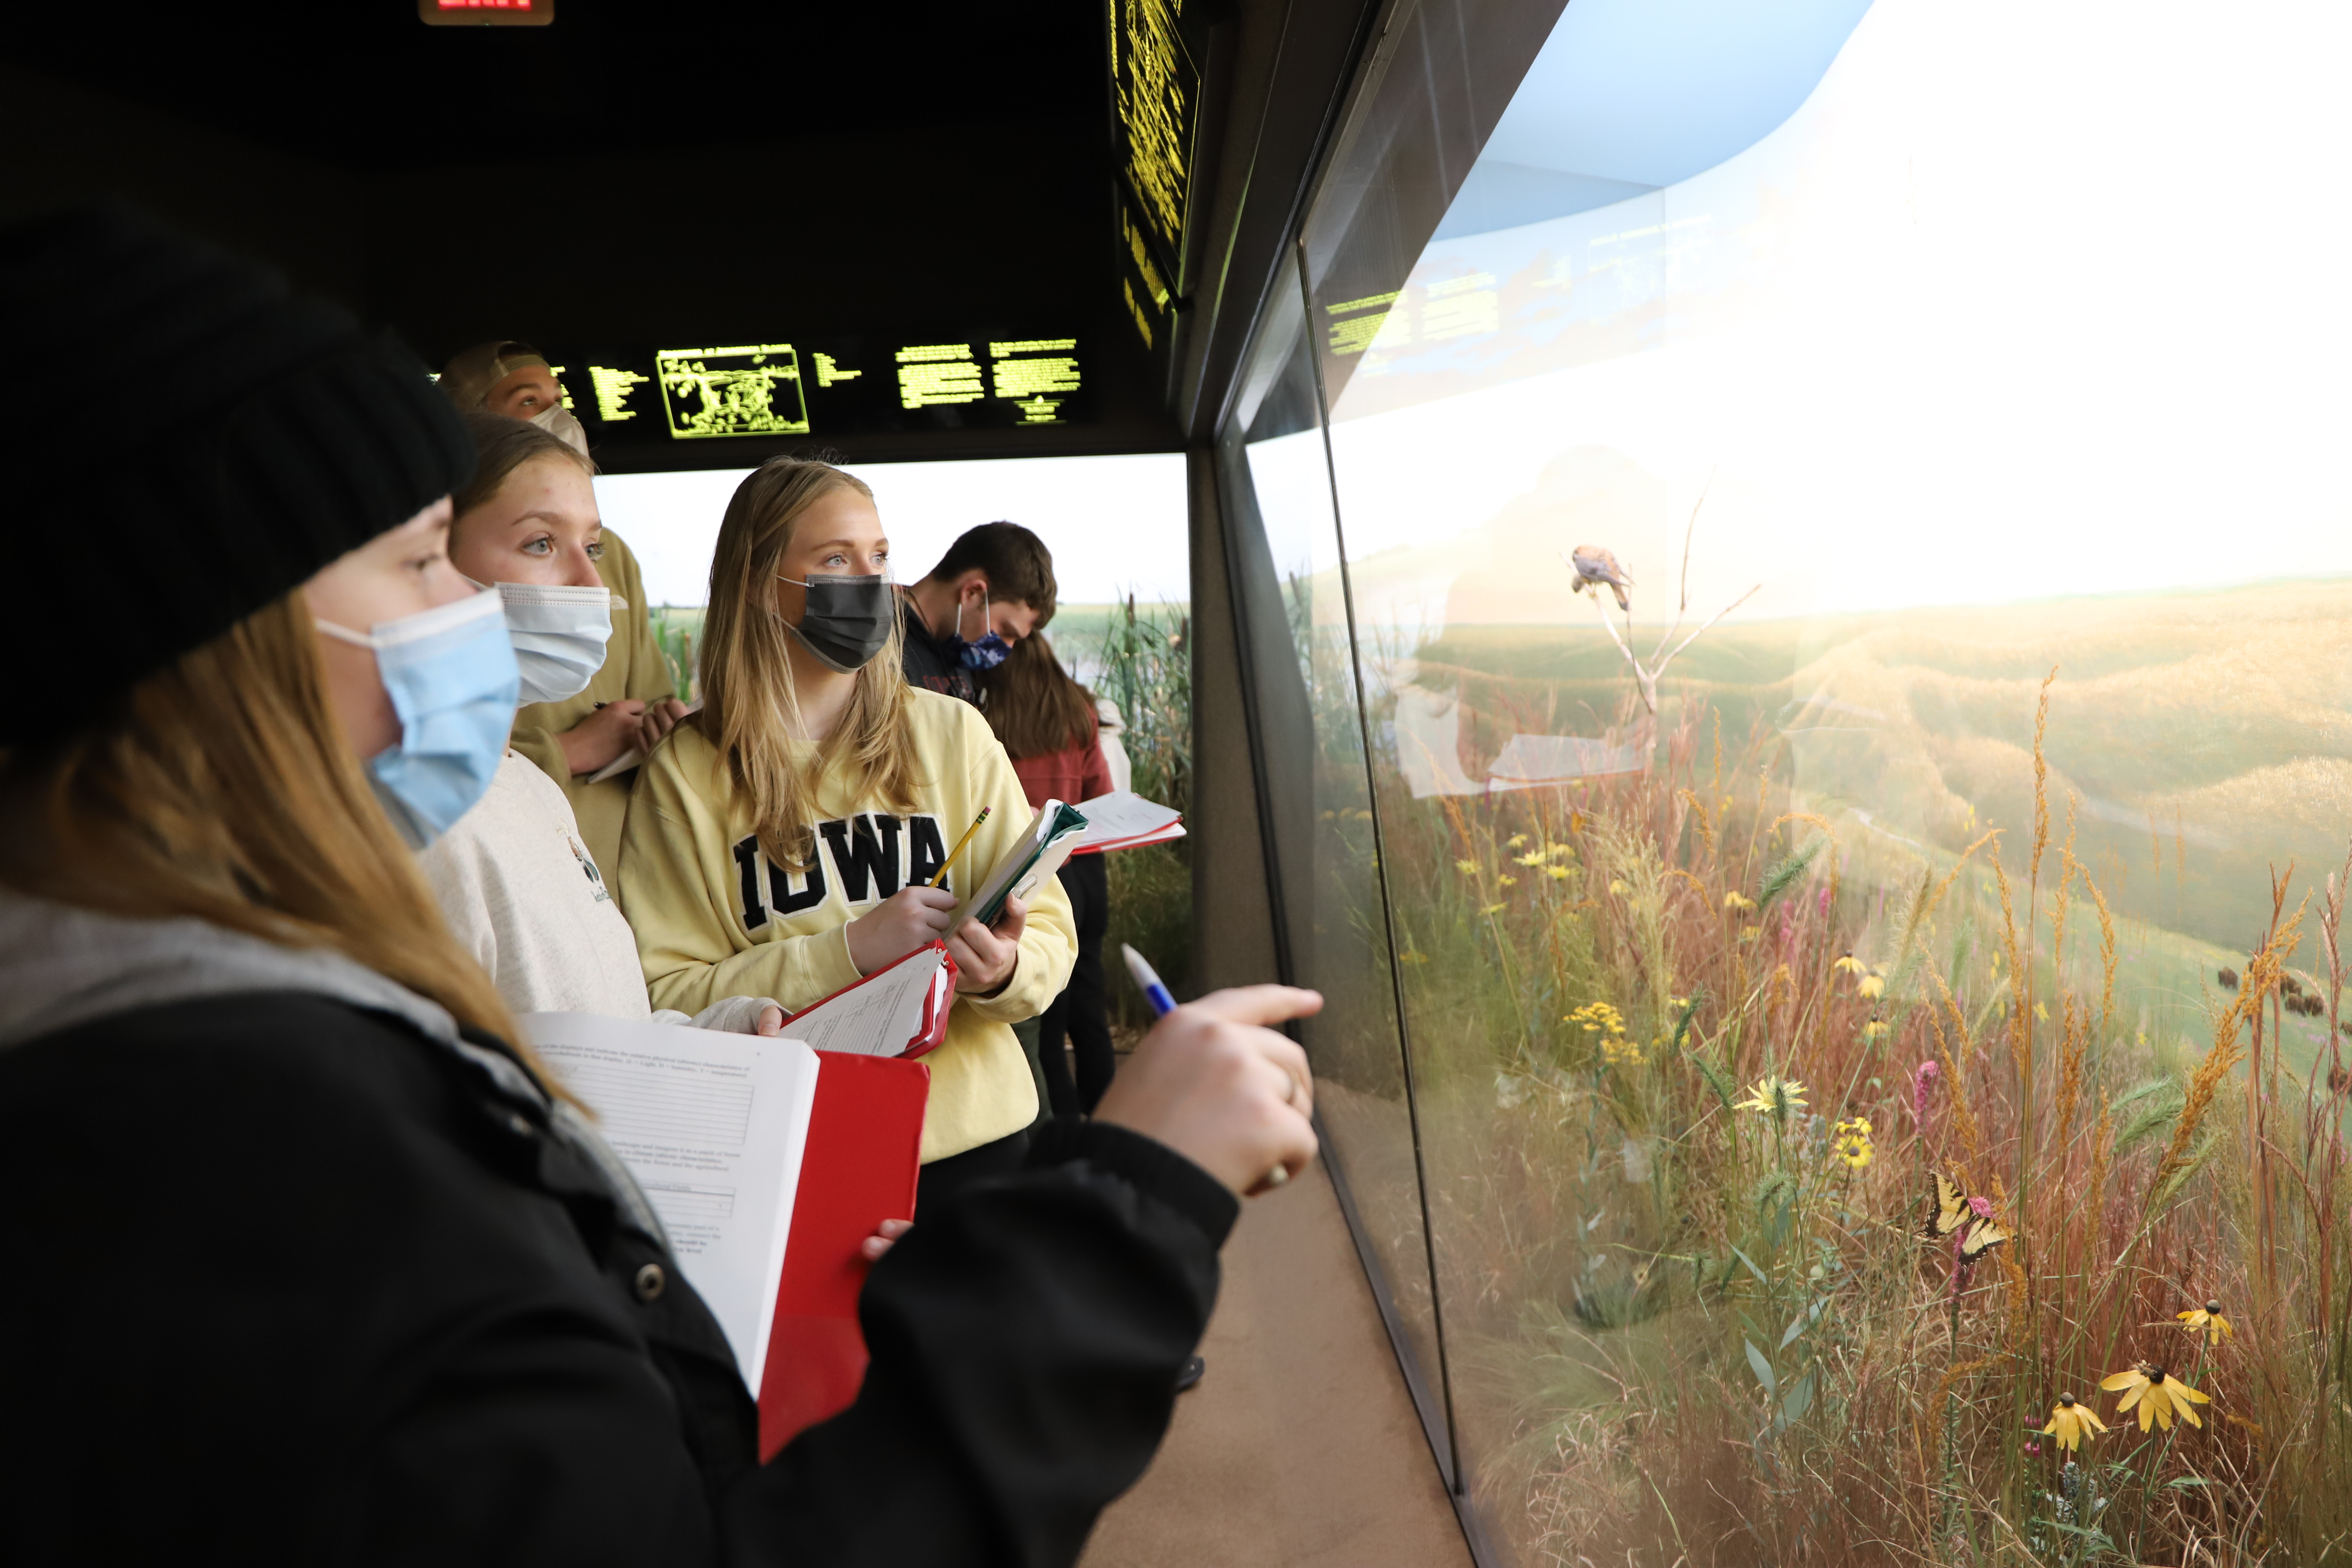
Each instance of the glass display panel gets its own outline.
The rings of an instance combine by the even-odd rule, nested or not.
[[[1325,1012],[1300,1026],[1318,1079],[1318,1108],[1336,1165],[1405,1348],[1408,1379],[1425,1422],[1443,1434],[1444,1389],[1406,1066],[1397,1026],[1395,985],[1353,649],[1310,343],[1295,274],[1265,330],[1225,449],[1227,520],[1249,637],[1264,786],[1293,978],[1324,994]]]
[[[2337,7],[2290,4],[2172,19],[2107,3],[1958,11],[1924,0],[1657,5],[1576,0],[1525,72],[1473,58],[1467,78],[1508,99],[1470,168],[1426,155],[1458,101],[1356,119],[1304,235],[1344,561],[1309,554],[1302,601],[1350,595],[1370,768],[1463,1474],[1498,1555],[1514,1563],[1938,1561],[2313,1560],[2352,1528],[2352,1425],[2344,1418],[2347,1064],[2334,926],[2352,818],[2352,536],[2341,495],[2352,304],[2334,276],[2348,234],[2336,172],[2352,136],[2352,25]],[[1410,82],[1427,26],[1381,68]],[[2222,1339],[2205,1303],[2262,1317]],[[1318,836],[1318,882],[1353,851]],[[2147,1400],[2203,1421],[2146,1428]]]

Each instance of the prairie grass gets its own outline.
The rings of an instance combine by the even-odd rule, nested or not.
[[[1191,626],[1186,606],[1165,604],[1139,607],[1132,596],[1099,616],[1057,617],[1053,633],[1060,657],[1090,679],[1095,693],[1118,704],[1126,728],[1122,740],[1132,765],[1131,788],[1148,798],[1189,813],[1192,778]],[[1107,857],[1111,913],[1104,951],[1113,963],[1109,988],[1113,1023],[1133,1028],[1149,1025],[1149,1009],[1114,962],[1120,943],[1129,943],[1147,955],[1179,995],[1190,994],[1192,938],[1191,845],[1182,840],[1111,853]]]
[[[1534,1563],[2317,1563],[2352,1555],[2352,1313],[2341,1045],[2323,1046],[2306,1075],[2280,1047],[2289,1016],[2325,1006],[2327,1041],[2341,1043],[2340,908],[2352,864],[2324,879],[2277,867],[2268,922],[2230,990],[2210,974],[2199,1007],[2153,1009],[2118,979],[2138,941],[2077,852],[2076,809],[2049,789],[2050,680],[2032,715],[2032,810],[1952,849],[1851,842],[1775,777],[1779,741],[1763,724],[1730,736],[1705,705],[1684,703],[1644,772],[1513,795],[1417,800],[1376,756],[1373,779],[1414,1064],[1433,1247],[1465,1457],[1483,1513],[1514,1561]],[[2210,1396],[2201,1425],[2143,1433],[2100,1381],[2139,1362],[2164,1366]],[[1950,1175],[2010,1237],[1969,1266],[1923,1235],[1932,1171]],[[2110,1423],[2068,1462],[2042,1429],[2068,1394]],[[2176,1317],[2218,1300],[2235,1333],[2210,1345]],[[1499,728],[1544,729],[1538,716],[1485,715]],[[1357,852],[1335,837],[1318,861]]]

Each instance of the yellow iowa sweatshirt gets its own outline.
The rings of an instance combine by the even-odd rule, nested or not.
[[[854,799],[831,777],[820,788],[815,860],[803,873],[776,868],[761,850],[714,746],[693,720],[680,725],[639,771],[625,826],[617,877],[653,1006],[693,1013],[728,995],[770,995],[791,1010],[805,1006],[856,981],[845,925],[911,881],[928,881],[983,805],[993,810],[950,871],[945,887],[961,898],[975,889],[1034,816],[1003,750],[977,710],[954,699],[915,689],[909,692],[919,809],[902,817],[876,800]],[[1034,1079],[1010,1024],[1041,1014],[1066,984],[1076,953],[1073,913],[1056,878],[1033,891],[1014,976],[992,997],[958,996],[943,1044],[926,1058],[932,1079],[919,1158],[927,1163],[977,1147],[1027,1127],[1038,1112]]]

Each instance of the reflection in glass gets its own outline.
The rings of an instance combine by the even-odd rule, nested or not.
[[[1359,120],[1305,237],[1346,558],[1301,575],[1349,588],[1463,1473],[1503,1556],[1518,1563],[1942,1559],[2182,1561],[2196,1539],[2307,1562],[2352,1524],[2352,1437],[2336,1405],[2352,1284],[2343,1107],[2352,1088],[2328,900],[2352,872],[2352,539],[2340,494],[2352,304],[2333,276],[2348,236],[2333,170],[2352,132],[2352,29],[2335,7],[2284,5],[2170,30],[2124,6],[2076,5],[1989,18],[1916,0],[1744,9],[1811,34],[1809,47],[1754,58],[1773,112],[1722,147],[1613,144],[1554,95],[1517,100],[1442,218],[1402,237],[1393,214],[1430,209],[1446,121]],[[1714,82],[1726,66],[1649,8],[1577,0],[1527,79],[1624,68]],[[2060,1450],[2048,1411],[2137,1361],[2161,1362],[2215,1398],[2196,1433]],[[2271,1303],[2263,1334],[2190,1343],[2175,1318],[2208,1299]],[[1631,608],[1570,563],[1580,545],[1620,563]],[[1318,885],[1350,851],[1316,837]],[[1411,79],[1411,37],[1384,79]]]
[[[1398,1033],[1385,908],[1379,890],[1378,842],[1324,440],[1303,313],[1294,280],[1288,304],[1266,323],[1227,457],[1229,519],[1250,629],[1263,778],[1294,974],[1326,995],[1326,1010],[1301,1028],[1318,1078],[1318,1112],[1398,1331],[1408,1343],[1407,1379],[1432,1430],[1444,1430],[1444,1377],[1403,1058]]]

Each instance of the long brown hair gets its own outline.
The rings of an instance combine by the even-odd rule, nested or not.
[[[915,763],[898,619],[894,617],[887,646],[857,673],[852,697],[834,729],[810,758],[795,759],[790,732],[803,731],[787,648],[789,632],[773,607],[776,580],[802,515],[822,497],[847,488],[871,498],[871,490],[856,478],[819,460],[779,457],[745,478],[727,505],[714,552],[700,668],[704,708],[693,720],[725,761],[729,783],[740,793],[763,851],[776,865],[803,869],[814,854],[814,824],[822,814],[819,784],[837,774],[845,800],[877,795],[895,812],[915,808]]]
[[[61,903],[131,918],[193,917],[286,947],[332,950],[442,1005],[461,1024],[498,1036],[529,1056],[490,979],[453,939],[408,850],[378,805],[331,704],[308,604],[299,589],[134,686],[102,720],[62,742],[0,753],[0,885]]]
[[[1045,755],[1088,744],[1095,739],[1097,721],[1094,698],[1089,690],[1068,675],[1041,632],[1015,641],[1006,658],[996,668],[982,673],[979,682],[987,699],[982,711],[1009,756],[1016,760]]]

